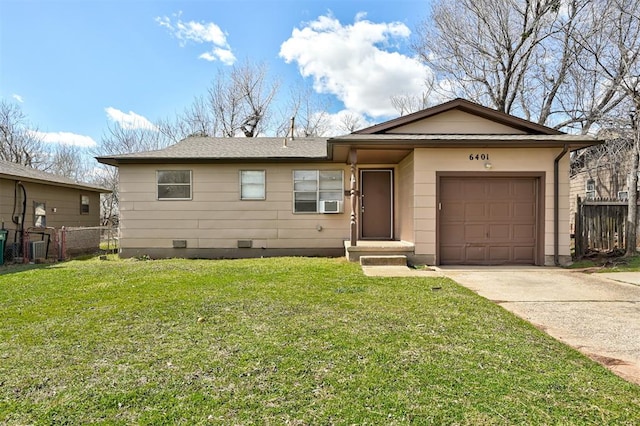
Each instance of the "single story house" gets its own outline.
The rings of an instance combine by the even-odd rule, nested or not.
[[[70,179],[14,163],[0,160],[0,228],[7,231],[5,247],[8,251],[15,243],[22,244],[24,232],[36,233],[45,229],[59,229],[63,227],[96,227],[100,225],[100,194],[111,191],[101,187],[74,181]],[[18,256],[23,252],[20,246],[12,255]]]
[[[393,251],[407,255],[411,262],[423,264],[516,264],[551,265],[570,261],[569,210],[569,151],[599,143],[589,136],[567,134],[461,99],[455,100],[342,136],[327,138],[233,138],[189,137],[163,150],[99,157],[98,162],[119,167],[121,256],[146,255],[153,257],[232,258],[289,255],[344,256],[355,261],[362,254]]]

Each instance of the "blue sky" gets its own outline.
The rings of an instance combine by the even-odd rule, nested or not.
[[[295,0],[272,1],[228,0],[197,1],[105,0],[1,0],[0,5],[0,98],[18,103],[46,141],[88,147],[98,144],[108,125],[145,126],[150,121],[173,117],[190,105],[195,97],[205,93],[219,69],[247,60],[268,63],[270,74],[281,81],[282,93],[303,79],[332,100],[333,112],[349,111],[378,122],[393,115],[389,94],[418,91],[428,69],[413,58],[410,50],[411,34],[428,13],[428,0],[345,0],[341,1]]]

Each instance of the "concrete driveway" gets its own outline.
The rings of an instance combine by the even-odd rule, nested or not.
[[[640,384],[640,273],[624,273],[590,274],[558,268],[534,267],[440,267],[438,271],[462,285],[495,302],[556,338],[604,365],[625,379]]]

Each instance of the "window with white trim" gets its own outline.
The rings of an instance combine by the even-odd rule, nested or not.
[[[241,200],[266,200],[265,183],[265,170],[240,170],[240,190]]]
[[[157,196],[158,200],[190,200],[192,197],[192,174],[191,170],[157,170]]]
[[[586,183],[585,199],[595,199],[596,193],[596,189],[595,180],[591,179],[588,179]]]
[[[344,199],[343,170],[294,170],[293,176],[294,182],[294,213],[316,213],[320,212],[320,203],[323,201],[341,201]]]

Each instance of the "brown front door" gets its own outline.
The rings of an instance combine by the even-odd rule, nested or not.
[[[512,264],[536,264],[538,209],[537,205],[538,179],[529,177],[442,177],[440,181],[439,196],[439,226],[440,264],[464,264],[487,265]]]
[[[371,169],[367,170],[361,170],[360,175],[361,198],[360,199],[360,238],[364,239],[389,240],[393,238],[393,179],[392,170],[386,169]]]

